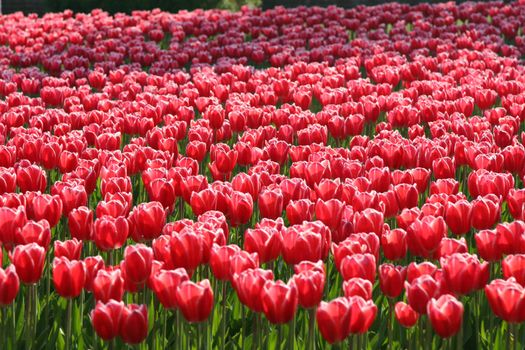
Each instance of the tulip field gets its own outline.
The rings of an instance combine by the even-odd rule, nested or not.
[[[525,341],[525,0],[407,5],[394,3],[370,7],[241,8],[238,12],[215,10],[169,13],[158,10],[111,14],[101,11],[0,15],[0,350],[81,349],[306,349],[524,349]]]

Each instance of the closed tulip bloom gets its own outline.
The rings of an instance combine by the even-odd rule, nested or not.
[[[26,284],[36,284],[40,279],[43,272],[45,260],[45,249],[35,243],[24,245],[20,245],[15,247],[11,255],[11,260],[16,269],[18,275],[21,281]]]
[[[233,276],[232,283],[240,302],[255,312],[262,312],[263,310],[261,295],[264,286],[266,282],[274,279],[273,271],[269,270],[255,269],[248,269],[237,275]]]
[[[436,280],[432,277],[428,275],[424,275],[415,279],[411,282],[405,282],[405,286],[408,304],[417,312],[420,314],[426,314],[426,305],[431,299],[439,296],[440,286]]]
[[[98,256],[91,256],[87,257],[82,261],[84,261],[84,265],[86,269],[86,276],[84,288],[86,291],[91,292],[93,288],[93,281],[97,274],[99,270],[104,269],[104,261],[102,257],[97,255]]]
[[[371,232],[376,233],[379,237],[383,231],[384,225],[384,217],[383,213],[377,210],[370,208],[368,208],[362,211],[354,213],[354,232]]]
[[[315,262],[319,260],[323,260],[327,255],[331,237],[330,230],[322,224],[318,225],[311,223],[301,225],[295,225],[287,228],[283,234],[283,246],[282,255],[285,262],[289,264],[296,264],[302,261],[306,260]]]
[[[118,336],[120,332],[120,323],[122,314],[125,307],[123,302],[114,300],[110,300],[106,303],[104,303],[99,301],[91,313],[91,321],[95,331],[100,338],[106,341],[110,341]]]
[[[258,203],[261,217],[264,218],[274,219],[281,216],[283,209],[283,196],[281,191],[277,189],[268,189],[262,191],[259,195]]]
[[[446,236],[447,228],[444,219],[441,217],[426,216],[421,219],[417,219],[411,224],[407,230],[407,236],[408,248],[411,253],[416,256],[427,257],[431,257],[436,249],[438,248],[442,238]]]
[[[55,227],[60,219],[63,211],[62,202],[58,195],[41,194],[35,196],[32,200],[31,206],[32,218],[37,221],[44,219],[48,221],[50,227]]]
[[[484,197],[479,197],[473,200],[472,205],[472,212],[471,221],[472,227],[478,230],[489,229],[499,220],[501,211],[499,198],[494,195],[488,195]]]
[[[16,171],[16,178],[17,184],[20,189],[20,192],[24,193],[28,191],[37,191],[44,192],[46,188],[47,182],[46,175],[45,171],[38,166],[25,161],[19,166]]]
[[[483,288],[486,284],[489,278],[489,266],[488,262],[481,263],[478,259],[476,255],[471,255],[467,253],[456,253],[441,259],[441,264],[446,282],[449,289],[453,292],[462,295],[468,294],[473,291]]]
[[[83,205],[71,211],[68,216],[68,223],[69,231],[72,237],[80,240],[84,240],[88,241],[92,239],[94,226],[93,219],[93,211]]]
[[[244,249],[251,253],[257,253],[261,263],[266,263],[274,260],[278,258],[282,251],[283,241],[282,234],[280,230],[269,228],[257,228],[255,229],[247,229],[244,234]]]
[[[406,268],[402,266],[395,266],[391,264],[382,264],[379,268],[379,278],[381,291],[389,298],[396,298],[402,293],[406,276]]]
[[[377,307],[372,300],[366,300],[359,296],[353,296],[349,298],[350,310],[350,318],[349,329],[351,334],[362,334],[366,333],[374,321],[377,313]]]
[[[54,241],[54,254],[57,258],[61,257],[65,257],[71,260],[79,260],[80,258],[83,246],[82,241],[75,239],[63,241]]]
[[[396,319],[400,325],[406,328],[410,328],[414,326],[417,322],[419,318],[419,314],[409,305],[403,302],[397,302],[395,305],[395,315]]]
[[[372,299],[373,285],[369,280],[357,277],[355,277],[343,282],[343,288],[344,296],[348,298],[355,296],[359,296],[366,300]]]
[[[158,237],[161,233],[166,221],[166,211],[160,202],[149,202],[140,204],[134,208],[129,217],[131,229],[131,236],[135,242],[148,241]]]
[[[341,201],[337,199],[331,199],[326,201],[318,200],[315,205],[315,212],[316,218],[322,222],[326,225],[331,229],[336,229],[341,221],[341,218],[345,204]]]
[[[196,269],[203,261],[204,249],[203,237],[200,235],[192,231],[187,231],[185,232],[173,234],[170,239],[170,248],[172,261],[175,267],[183,267],[190,273]]]
[[[348,280],[351,278],[357,277],[366,279],[373,283],[376,277],[376,258],[371,254],[368,253],[364,254],[356,254],[347,256],[341,260],[340,272],[344,280]]]
[[[14,265],[10,265],[5,269],[0,268],[0,307],[5,307],[11,305],[18,293],[20,285],[19,277],[18,276]]]
[[[231,219],[231,223],[234,227],[248,223],[252,215],[253,211],[253,200],[251,195],[236,191],[233,191],[231,198],[230,215]]]
[[[128,238],[129,228],[129,224],[127,219],[123,217],[114,218],[109,216],[104,216],[97,219],[94,224],[94,241],[97,247],[98,248],[104,251],[115,249],[122,247]]]
[[[321,301],[323,294],[325,282],[325,273],[313,270],[308,270],[298,274],[293,275],[293,280],[297,288],[298,293],[299,305],[304,308],[311,308],[317,306]]]
[[[213,291],[208,280],[206,279],[196,283],[189,281],[182,282],[177,288],[176,295],[177,304],[186,320],[193,323],[205,321],[209,316],[213,308],[214,298]]]
[[[152,275],[152,289],[163,307],[172,310],[177,308],[176,292],[179,285],[183,282],[189,280],[189,276],[185,270],[181,268],[173,270],[160,270]]]
[[[480,257],[484,260],[491,262],[497,261],[501,260],[503,254],[503,250],[500,244],[498,244],[498,233],[494,230],[482,230],[474,235],[477,251]]]
[[[240,250],[232,255],[229,262],[230,272],[230,276],[237,274],[239,274],[244,271],[248,269],[254,269],[259,267],[259,259],[257,253],[250,253],[244,250]]]
[[[525,254],[515,254],[513,255],[509,255],[504,258],[502,262],[502,269],[504,278],[507,279],[513,277],[520,285],[525,286]]]
[[[97,273],[93,280],[92,285],[92,289],[94,296],[95,300],[100,301],[105,303],[110,300],[114,300],[121,301],[124,294],[124,278],[122,277],[122,273],[119,269],[111,270],[100,269]]]
[[[119,328],[119,334],[125,344],[138,344],[146,339],[148,332],[148,313],[146,305],[141,305],[131,304],[124,307],[122,311]]]
[[[381,245],[384,255],[386,259],[394,261],[402,259],[406,256],[407,251],[406,232],[405,230],[399,228],[397,229],[389,230],[385,230],[381,236]]]
[[[453,296],[448,294],[446,294],[439,297],[436,301],[433,297],[427,305],[427,313],[431,324],[435,332],[442,338],[448,338],[458,333],[462,325],[464,309],[463,304]]]
[[[126,278],[131,282],[138,285],[142,284],[147,281],[151,273],[153,258],[153,250],[149,247],[143,244],[137,244],[135,245],[127,246],[124,253],[124,257],[123,266],[125,270]]]
[[[231,276],[232,278],[230,267],[231,257],[241,251],[241,250],[238,246],[233,244],[224,246],[220,246],[214,243],[210,252],[210,256],[209,265],[215,278],[222,281],[231,280]]]
[[[267,281],[264,286],[261,293],[262,304],[264,313],[269,322],[273,324],[285,324],[292,320],[296,312],[298,304],[298,292],[294,282],[292,281],[286,284],[282,281]]]
[[[58,193],[62,201],[63,207],[63,211],[64,215],[68,215],[73,209],[83,206],[87,206],[87,193],[85,187],[81,185],[71,186],[73,185],[66,185]]]
[[[340,297],[328,302],[321,302],[316,312],[316,317],[318,328],[322,336],[328,343],[332,344],[340,342],[347,338],[350,334],[348,325],[350,322],[351,313],[350,312],[350,305],[347,297]]]
[[[460,239],[446,238],[442,239],[438,248],[434,254],[434,259],[438,259],[449,256],[456,253],[468,253],[468,248],[467,243],[464,237]]]
[[[453,234],[460,235],[468,233],[471,228],[471,222],[472,204],[466,200],[460,200],[454,203],[448,202],[446,206],[445,213],[445,221],[448,227]]]
[[[432,263],[428,261],[425,261],[421,263],[412,262],[408,265],[407,270],[407,281],[410,283],[417,278],[421,276],[426,275],[434,276],[438,268],[437,266]]]
[[[292,225],[299,224],[305,221],[311,221],[313,217],[314,209],[314,203],[307,199],[302,199],[298,200],[294,200],[290,201],[286,207],[286,216],[291,226]]]
[[[18,208],[0,207],[0,241],[7,249],[11,249],[12,246],[15,242],[15,235],[16,231],[22,227],[27,222],[25,207],[19,206]]]
[[[61,257],[53,259],[53,281],[55,290],[61,297],[68,298],[74,298],[80,295],[85,283],[86,274],[84,265],[82,261],[71,261],[65,257]]]
[[[494,314],[501,319],[510,323],[521,323],[525,321],[525,288],[518,284],[514,278],[510,278],[507,280],[497,279],[485,286],[485,293],[490,306]]]
[[[51,239],[51,231],[48,223],[45,219],[37,222],[30,220],[26,222],[24,226],[16,231],[15,236],[15,244],[22,245],[32,243],[36,243],[45,249],[48,250]]]

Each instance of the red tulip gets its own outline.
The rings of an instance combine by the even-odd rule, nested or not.
[[[203,262],[204,250],[204,246],[203,237],[192,231],[186,231],[179,233],[174,233],[170,239],[170,248],[172,261],[175,267],[184,267],[190,274]]]
[[[479,255],[485,260],[490,262],[499,261],[503,254],[503,250],[501,246],[498,242],[498,235],[495,230],[482,230],[475,234],[476,247]]]
[[[25,210],[23,206],[19,206],[19,207],[15,209],[7,207],[0,207],[0,241],[7,249],[11,249],[12,246],[15,242],[15,234],[17,230],[23,226],[26,222],[26,214]]]
[[[351,334],[361,334],[366,333],[372,324],[375,319],[377,312],[377,307],[372,300],[366,300],[358,296],[353,296],[349,298],[350,310],[350,316],[349,329]]]
[[[55,227],[59,221],[63,211],[62,202],[58,195],[41,194],[35,196],[32,200],[31,204],[31,208],[32,218],[37,221],[44,219],[48,221],[50,227]]]
[[[356,254],[347,256],[341,260],[340,267],[340,271],[342,276],[345,281],[355,277],[366,279],[373,283],[376,277],[376,258],[371,254],[368,253],[364,254]]]
[[[437,281],[432,277],[428,275],[423,275],[410,282],[405,282],[405,286],[407,297],[408,304],[417,312],[420,314],[426,314],[426,305],[431,299],[439,296],[440,287]]]
[[[389,264],[382,264],[379,268],[379,278],[381,291],[389,298],[397,298],[402,292],[404,287],[404,283],[406,276],[406,268],[401,266],[396,266]]]
[[[131,226],[131,236],[135,242],[148,241],[153,239],[159,236],[166,221],[166,213],[161,203],[157,202],[149,202],[140,204],[134,208],[129,217],[129,219]]]
[[[15,246],[11,256],[11,260],[21,281],[26,284],[36,284],[40,279],[43,272],[45,260],[45,249],[35,243],[29,243],[31,244]]]
[[[258,203],[261,217],[265,218],[274,219],[281,216],[283,209],[283,196],[280,190],[272,190],[268,189],[262,191],[259,195]]]
[[[520,284],[523,286],[525,285],[525,254],[516,254],[514,255],[509,255],[504,258],[502,262],[502,269],[504,278],[508,279],[512,277]]]
[[[417,322],[419,318],[419,314],[409,305],[403,302],[397,302],[395,306],[395,316],[400,325],[406,328],[410,328],[414,326]]]
[[[511,278],[507,280],[498,279],[494,280],[489,284],[485,286],[485,293],[492,310],[496,316],[510,323],[521,323],[525,321],[525,288],[518,284],[514,278]]]
[[[385,258],[389,259],[394,261],[402,259],[406,256],[407,249],[406,236],[406,230],[400,229],[389,230],[385,230],[381,236],[381,245]]]
[[[281,254],[283,242],[282,233],[278,230],[270,228],[258,228],[254,229],[247,229],[244,234],[244,249],[248,252],[258,254],[260,262],[265,263],[275,260]]]
[[[366,300],[372,299],[373,285],[369,280],[357,277],[355,277],[343,282],[343,288],[344,296],[348,298],[355,296],[359,296]]]
[[[282,253],[284,261],[289,264],[296,264],[302,261],[306,260],[314,262],[326,258],[330,244],[331,233],[329,229],[318,221],[289,227],[283,234],[283,247]]]
[[[290,201],[286,207],[286,216],[290,224],[291,225],[300,224],[304,221],[311,221],[313,217],[314,209],[314,203],[307,199],[302,199],[298,200],[294,200]]]
[[[332,344],[340,342],[349,336],[349,329],[348,325],[350,322],[351,314],[351,310],[348,298],[340,297],[329,302],[321,302],[316,312],[317,325],[322,336],[328,343]]]
[[[97,335],[104,340],[109,341],[118,336],[120,332],[120,323],[123,311],[126,308],[123,302],[112,300],[110,300],[106,303],[98,302],[91,313],[91,321]]]
[[[138,344],[146,339],[148,332],[148,313],[146,305],[129,304],[123,308],[119,324],[119,334],[125,344]]]
[[[445,220],[447,225],[453,234],[459,235],[469,233],[471,226],[471,222],[472,204],[465,200],[460,200],[454,203],[448,202],[446,206],[445,213]]]
[[[97,274],[99,270],[104,269],[104,261],[101,256],[89,256],[84,259],[84,265],[86,269],[86,278],[84,287],[86,291],[91,292],[93,285],[93,281]]]
[[[123,268],[127,280],[132,283],[139,285],[145,283],[151,274],[153,258],[153,249],[142,244],[137,244],[128,246],[127,246],[124,252]]]
[[[284,324],[289,322],[295,315],[298,304],[298,292],[293,280],[287,284],[281,281],[273,282],[275,281],[267,280],[261,292],[261,297],[264,314],[270,323],[275,324]]]
[[[231,198],[231,206],[230,210],[231,218],[231,223],[233,227],[246,224],[250,219],[252,215],[253,209],[253,201],[251,195],[236,191],[233,191]]]
[[[186,320],[190,322],[203,322],[208,318],[213,308],[213,299],[214,297],[212,289],[208,280],[207,279],[196,283],[189,281],[182,282],[178,287],[176,293],[176,298],[177,304]]]
[[[427,313],[431,324],[435,332],[442,338],[448,338],[458,333],[462,325],[464,309],[463,304],[451,295],[447,294],[439,297],[436,301],[433,297],[427,305]]]
[[[324,271],[322,272],[317,271],[313,270],[307,270],[293,276],[293,280],[297,288],[298,294],[299,305],[305,308],[311,308],[317,306],[321,301],[323,294],[325,282],[325,276]]]
[[[176,295],[177,289],[182,282],[189,281],[189,277],[184,269],[179,268],[174,270],[159,270],[152,275],[152,289],[163,307],[169,309],[177,309],[177,302]]]
[[[26,222],[24,226],[16,231],[15,236],[15,244],[22,245],[32,243],[36,243],[42,247],[47,250],[49,246],[51,239],[51,231],[48,223],[45,219],[37,222],[31,220]]]
[[[488,262],[480,263],[476,255],[471,255],[467,253],[456,253],[441,259],[441,264],[446,282],[449,289],[453,292],[462,295],[468,294],[473,291],[483,288],[487,283],[489,276],[489,266]]]
[[[124,279],[121,270],[117,269],[113,270],[109,270],[99,269],[92,281],[92,289],[94,296],[95,300],[104,302],[105,303],[111,300],[121,301],[124,294]]]
[[[74,298],[80,295],[85,283],[86,274],[85,267],[82,261],[71,261],[65,257],[60,257],[53,260],[53,281],[56,291],[61,297],[68,298]]]
[[[430,257],[438,247],[443,237],[446,237],[447,229],[445,222],[442,217],[425,216],[421,219],[415,220],[409,227],[407,231],[407,236],[408,248],[411,253],[416,256],[426,257]]]
[[[499,220],[500,216],[500,201],[496,196],[492,195],[488,195],[488,196],[476,198],[472,203],[472,217],[471,215],[472,227],[478,230],[489,229]]]
[[[19,278],[14,265],[9,265],[5,270],[0,267],[0,307],[5,307],[11,305],[18,293],[20,284]]]
[[[78,241],[76,238],[71,240],[63,241],[54,241],[54,254],[56,258],[65,257],[70,260],[80,260],[83,245],[82,241]]]
[[[210,252],[210,257],[209,264],[213,274],[216,279],[223,281],[227,280],[231,280],[232,275],[230,274],[231,270],[230,267],[231,257],[236,254],[242,250],[236,245],[219,246],[216,244],[214,244]]]
[[[81,240],[86,240],[88,241],[92,239],[94,227],[93,220],[93,212],[89,208],[81,206],[71,211],[68,216],[68,226],[72,237]]]
[[[263,308],[261,296],[262,290],[266,282],[274,278],[273,272],[271,270],[253,269],[248,269],[233,277],[232,284],[241,303],[245,305],[255,312],[262,312]]]
[[[105,251],[122,247],[128,238],[129,226],[128,220],[123,217],[114,218],[109,216],[104,216],[97,219],[94,224],[94,241],[97,247],[102,250]]]

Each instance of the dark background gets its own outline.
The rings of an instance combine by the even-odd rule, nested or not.
[[[343,7],[352,7],[360,4],[373,5],[389,2],[384,0],[0,0],[2,3],[2,13],[9,13],[20,11],[27,13],[35,12],[39,14],[61,11],[65,9],[70,9],[76,12],[88,12],[96,8],[100,8],[111,13],[120,12],[124,12],[129,13],[133,10],[145,10],[157,8],[167,11],[176,12],[182,9],[192,10],[198,8],[225,8],[233,10],[237,10],[241,6],[246,4],[250,5],[261,6],[266,9],[279,5],[290,7],[295,7],[301,5],[311,6],[315,5],[322,6],[335,5]],[[397,0],[397,2],[413,4],[423,2],[431,3],[444,2],[441,0]],[[455,2],[465,2],[465,0],[459,0]]]

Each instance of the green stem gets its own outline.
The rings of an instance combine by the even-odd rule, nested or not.
[[[276,325],[277,329],[277,339],[276,348],[279,350],[281,349],[282,341],[282,328],[285,326],[281,325]]]
[[[294,316],[290,322],[289,321],[288,338],[288,349],[290,350],[294,350],[295,346],[295,318]]]
[[[392,298],[388,298],[389,309],[388,326],[388,350],[392,350],[393,346],[393,330],[394,326],[393,309],[394,307]]]
[[[25,303],[26,301],[25,310],[25,322],[26,320],[25,329],[25,345],[27,349],[31,349],[32,345],[31,339],[32,319],[32,309],[31,311],[32,303],[32,294],[31,285],[26,285],[26,298]]]
[[[315,330],[316,312],[316,308],[312,308],[308,310],[309,323],[308,336],[308,349],[311,350],[315,350],[316,345],[315,342]]]
[[[70,298],[68,298],[67,301],[66,332],[66,345],[65,350],[70,350],[71,348],[71,342],[72,334],[71,336],[72,322],[72,312],[73,300]]]
[[[227,320],[226,317],[226,282],[222,280],[222,290],[221,311],[221,345],[219,349],[224,350],[225,343],[226,325]]]
[[[427,316],[426,328],[425,333],[426,338],[425,343],[425,348],[426,350],[430,350],[430,349],[432,342],[432,333],[430,320]]]
[[[460,327],[457,337],[457,341],[456,346],[457,350],[462,350],[463,348],[463,337],[464,333],[463,324],[461,324]]]

